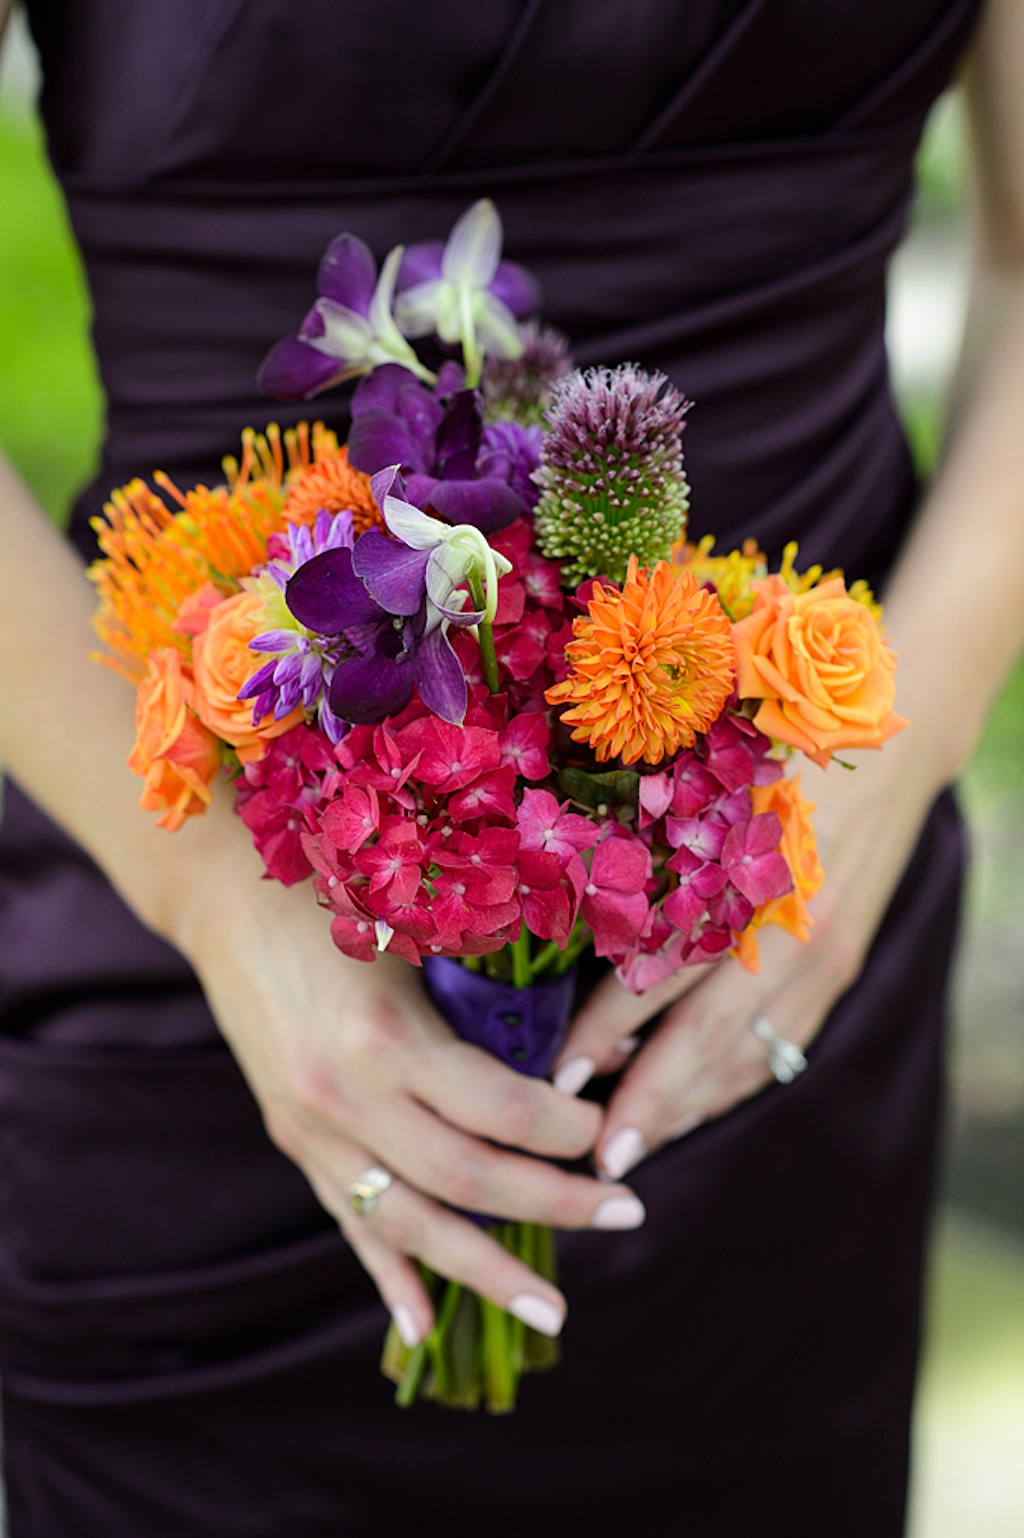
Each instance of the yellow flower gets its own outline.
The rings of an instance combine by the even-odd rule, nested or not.
[[[711,552],[714,542],[713,536],[707,535],[696,545],[684,543],[674,547],[673,556],[677,564],[693,574],[699,585],[713,584],[726,614],[734,621],[743,618],[752,610],[755,595],[752,583],[767,574],[766,558],[752,538],[745,540],[741,549],[735,550],[726,555],[714,556]]]
[[[628,764],[643,759],[652,765],[688,746],[716,720],[732,690],[735,668],[730,624],[715,595],[701,588],[692,574],[660,560],[650,574],[631,556],[623,589],[595,582],[587,616],[576,618],[566,655],[571,665],[570,677],[546,691],[549,704],[571,706],[561,714],[575,741],[590,743],[599,762],[618,757]]]

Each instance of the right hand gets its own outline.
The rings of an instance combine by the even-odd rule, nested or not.
[[[318,912],[308,885],[288,889],[265,879],[244,859],[241,881],[207,883],[210,894],[180,945],[197,971],[212,1010],[258,1101],[271,1139],[298,1165],[370,1274],[408,1344],[430,1331],[434,1312],[413,1258],[472,1289],[549,1334],[559,1333],[567,1310],[563,1295],[452,1207],[565,1228],[625,1228],[643,1222],[643,1208],[628,1187],[562,1171],[549,1159],[577,1159],[592,1151],[602,1123],[598,1106],[559,1094],[549,1083],[519,1075],[488,1054],[457,1039],[426,997],[419,975],[408,964],[385,955],[370,965],[345,958],[332,944],[327,914]],[[358,1216],[349,1205],[349,1187],[371,1165],[381,1165],[395,1178],[372,1214]]]

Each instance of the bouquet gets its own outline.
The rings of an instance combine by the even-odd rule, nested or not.
[[[725,554],[687,538],[689,491],[681,457],[686,401],[665,377],[631,365],[574,371],[564,338],[535,319],[536,287],[526,271],[503,260],[497,210],[484,199],[462,215],[446,242],[392,250],[378,274],[370,249],[349,233],[332,242],[319,269],[319,296],[297,333],[275,345],[260,371],[266,391],[295,400],[357,376],[347,444],[320,425],[244,433],[241,460],[226,460],[224,484],[181,490],[160,473],[115,492],[97,528],[102,557],[92,568],[104,657],[137,687],[136,740],[128,762],[144,781],[141,804],[171,831],[206,809],[224,775],[272,879],[311,883],[340,951],[368,963],[388,951],[425,970],[427,986],[455,1029],[525,1073],[549,1073],[572,1005],[574,963],[589,950],[638,993],[685,966],[732,956],[756,969],[758,930],[773,923],[806,940],[810,900],[823,880],[796,755],[823,766],[846,748],[878,747],[905,723],[894,712],[894,663],[871,592],[836,571],[797,570],[794,545],[773,572],[753,541]],[[454,1284],[428,1274],[438,1320],[429,1340],[410,1348],[391,1327],[382,1362],[404,1404],[423,1394],[453,1405],[511,1409],[522,1370],[552,1365],[555,1343]],[[532,1224],[495,1223],[496,1238],[553,1279],[553,1236]]]

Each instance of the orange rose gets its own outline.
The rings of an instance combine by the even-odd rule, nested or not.
[[[740,698],[762,701],[753,722],[764,734],[800,749],[823,768],[837,749],[877,747],[908,723],[893,712],[895,655],[886,644],[872,610],[850,597],[841,576],[822,582],[803,593],[794,593],[779,576],[769,576],[758,583],[754,611],[733,625],[738,667],[737,685]]]
[[[751,787],[753,813],[775,812],[780,819],[782,830],[780,850],[788,865],[794,884],[793,891],[761,905],[737,944],[736,954],[748,970],[758,971],[758,950],[755,930],[771,923],[784,929],[800,941],[807,942],[812,921],[807,905],[824,882],[824,872],[820,865],[811,815],[815,804],[805,801],[801,792],[800,775],[779,779],[767,785]]]
[[[305,720],[301,704],[280,721],[268,718],[255,728],[252,721],[252,702],[238,700],[239,691],[262,664],[258,655],[250,650],[249,643],[258,632],[264,601],[255,593],[244,591],[229,597],[210,609],[206,628],[193,640],[193,660],[195,680],[195,707],[201,721],[217,736],[232,745],[243,763],[261,759],[268,741]]]
[[[127,763],[132,771],[146,779],[140,803],[143,809],[163,812],[156,825],[176,832],[188,817],[203,813],[212,799],[211,786],[221,766],[217,740],[198,722],[193,706],[195,692],[177,651],[170,647],[160,647],[149,653],[147,676],[139,683],[136,700],[136,741]]]

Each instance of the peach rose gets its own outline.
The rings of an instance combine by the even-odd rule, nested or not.
[[[758,971],[758,950],[755,930],[771,923],[782,928],[802,942],[807,942],[812,919],[807,904],[824,882],[824,872],[819,862],[812,818],[814,804],[805,800],[801,793],[800,775],[779,779],[767,785],[751,787],[753,813],[776,812],[782,827],[780,850],[789,868],[794,884],[793,891],[761,905],[737,944],[736,953],[747,970]]]
[[[263,600],[255,593],[243,591],[223,600],[210,610],[206,628],[193,640],[193,662],[195,682],[195,708],[200,719],[214,734],[234,747],[242,763],[258,760],[264,755],[268,741],[305,721],[304,711],[300,704],[281,720],[265,719],[257,728],[252,725],[252,701],[241,701],[236,697],[243,686],[262,664],[260,657],[250,649],[249,643],[258,632]]]
[[[132,771],[146,780],[140,803],[143,809],[163,812],[156,825],[176,832],[188,817],[203,813],[212,799],[211,787],[221,763],[217,742],[195,716],[193,683],[185,671],[180,654],[169,646],[153,650],[148,657],[148,673],[138,686],[136,701],[136,741],[127,763]]]
[[[893,711],[895,655],[886,644],[872,610],[849,596],[842,577],[826,580],[802,593],[794,593],[779,576],[770,576],[758,582],[754,611],[732,626],[738,665],[737,685],[740,698],[762,701],[753,722],[764,734],[800,749],[823,768],[836,750],[878,746],[908,723]]]

